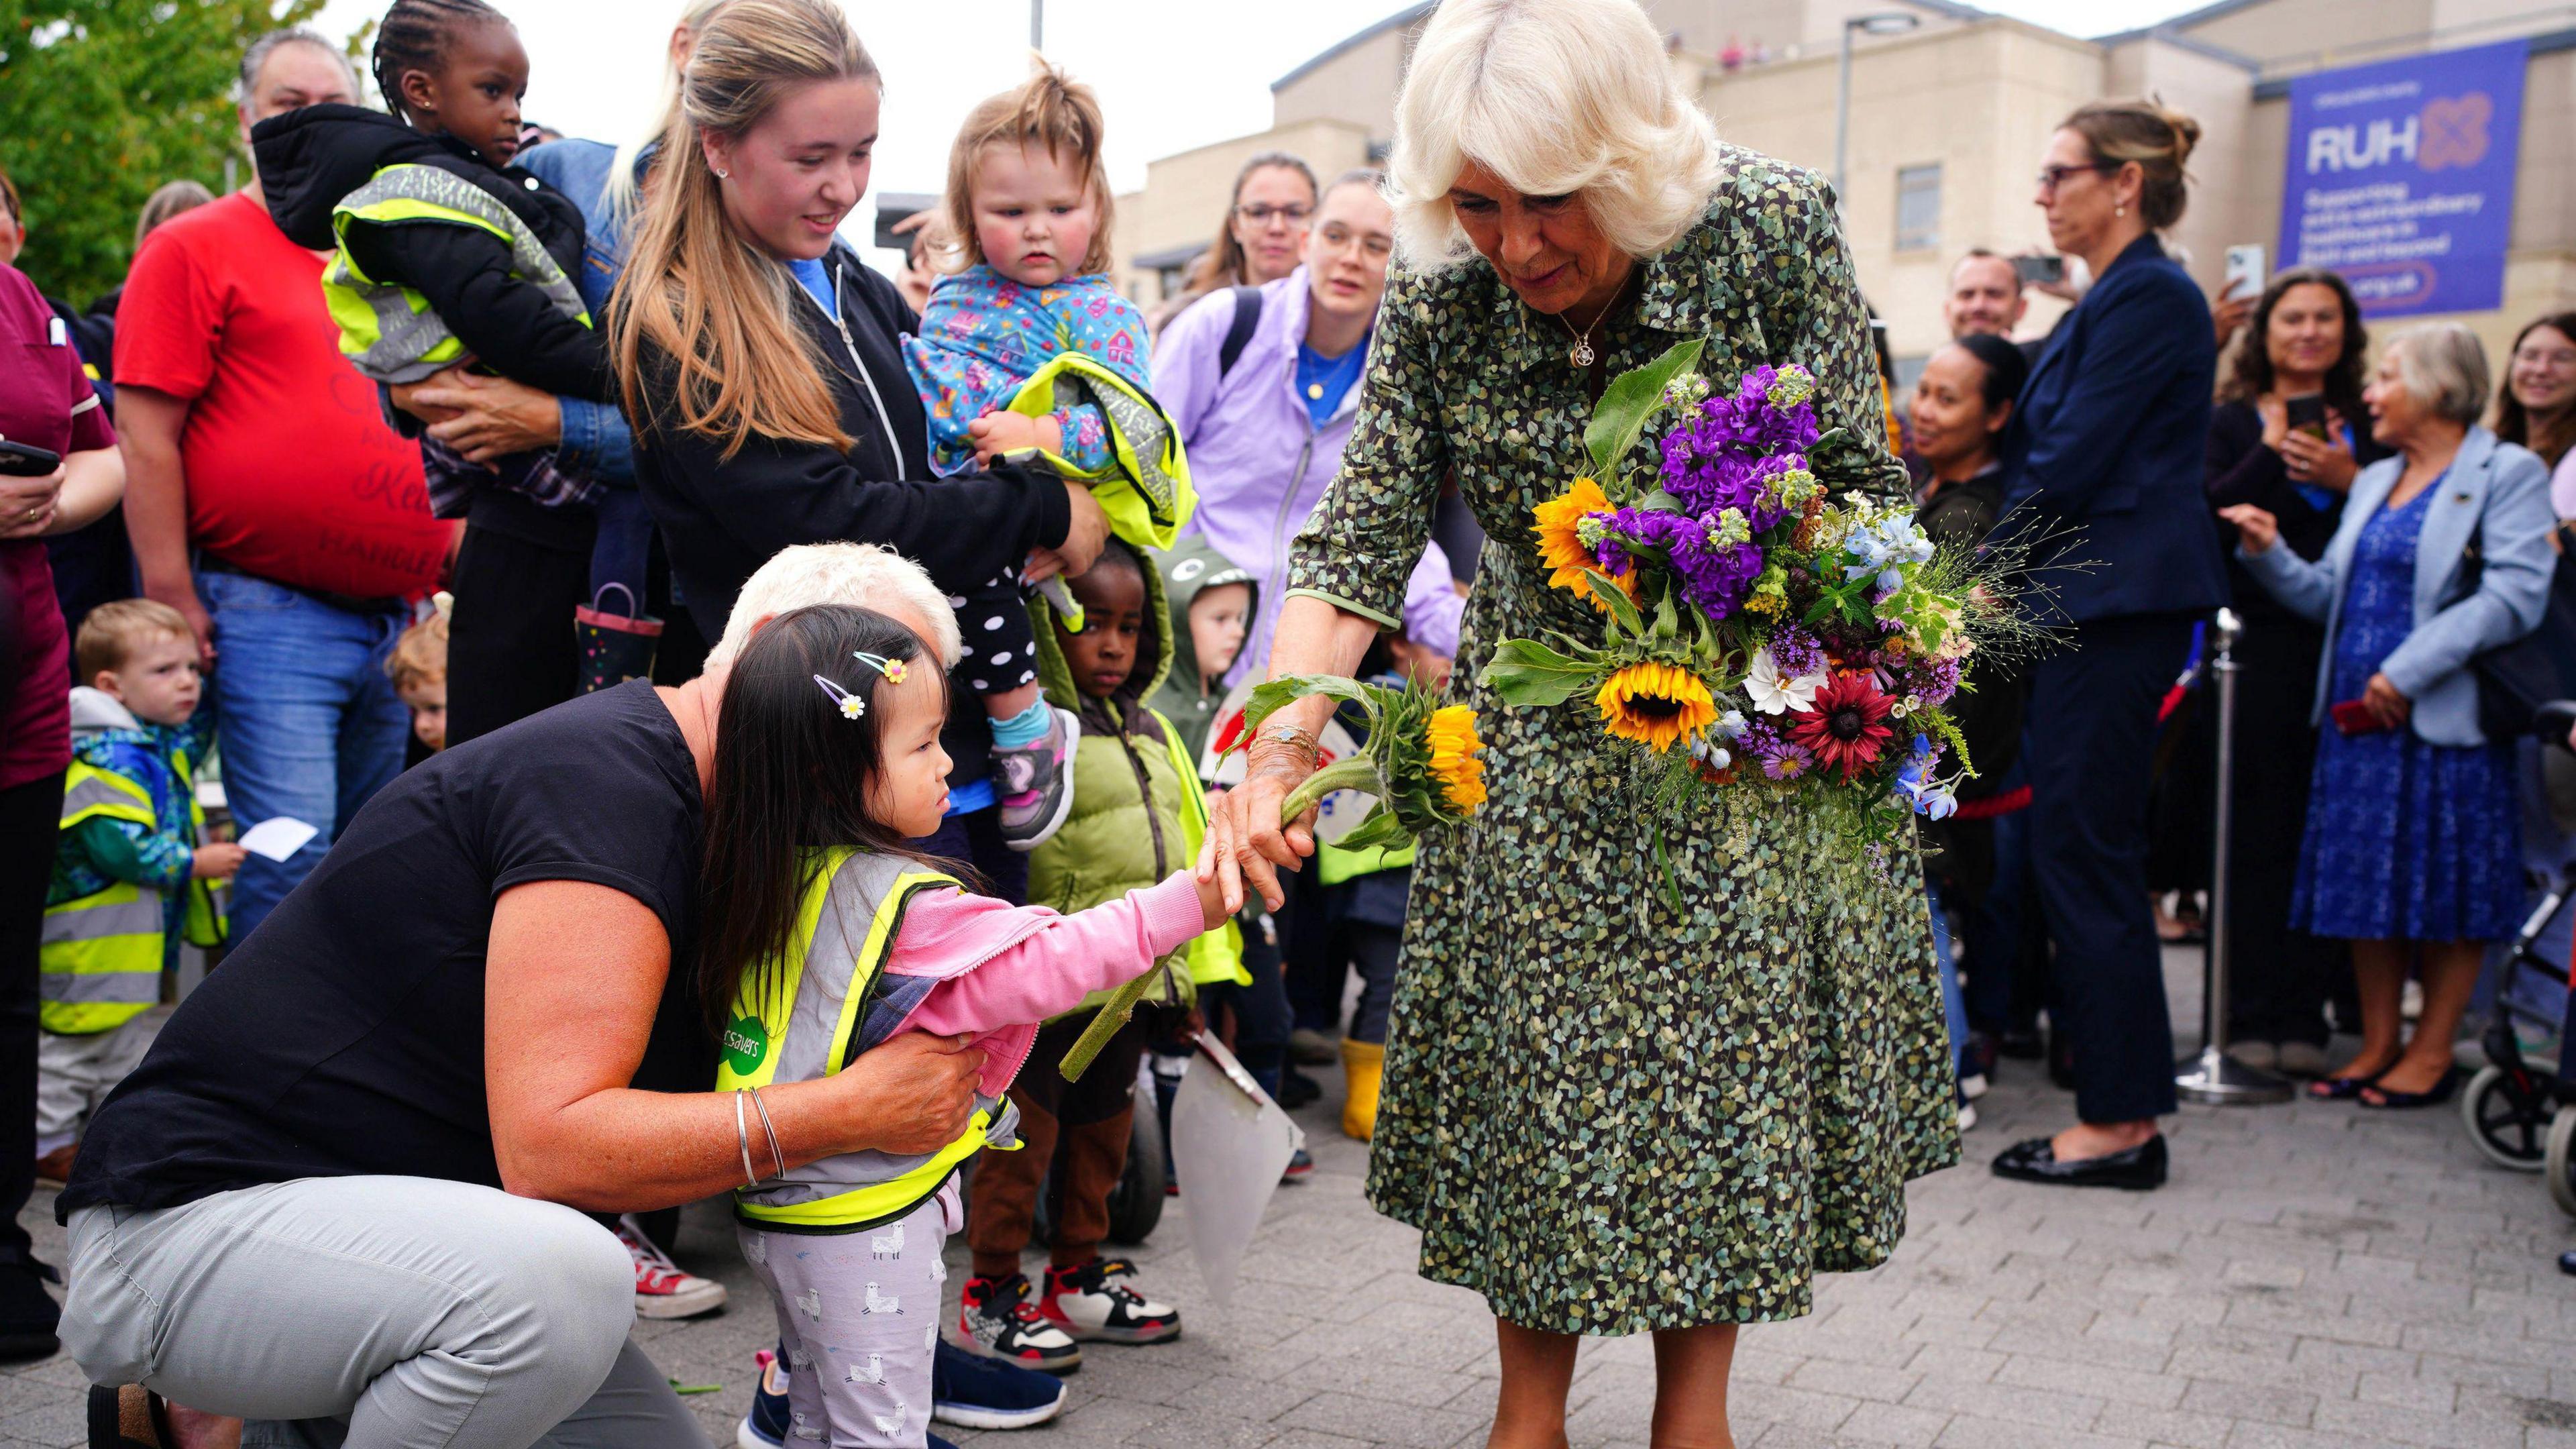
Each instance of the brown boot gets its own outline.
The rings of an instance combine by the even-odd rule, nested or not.
[[[38,1157],[33,1171],[38,1179],[58,1184],[67,1183],[77,1152],[77,1143],[70,1143]]]

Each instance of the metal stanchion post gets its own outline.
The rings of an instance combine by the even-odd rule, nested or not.
[[[2232,655],[2243,628],[2233,609],[2219,609],[2209,635],[2215,651],[2212,669],[2216,682],[2217,721],[2215,821],[2212,886],[2206,924],[2203,1049],[2177,1064],[2176,1090],[2186,1100],[2219,1105],[2267,1104],[2289,1100],[2293,1089],[2288,1081],[2227,1056],[2230,977],[2231,839],[2233,809],[2234,733],[2239,665]]]

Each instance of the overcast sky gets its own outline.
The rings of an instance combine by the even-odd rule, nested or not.
[[[1269,127],[1271,81],[1358,29],[1405,8],[1401,0],[1045,0],[1046,53],[1103,96],[1113,181],[1121,192],[1139,186],[1152,159]],[[871,191],[930,192],[940,189],[949,142],[968,108],[1026,76],[1029,0],[861,0],[846,6],[887,80],[881,143]],[[677,16],[679,0],[494,0],[518,25],[533,62],[526,115],[569,134],[616,142],[639,132],[653,121],[669,18]],[[2078,34],[2095,35],[2138,26],[2197,7],[2198,0],[1983,0],[1987,8]],[[388,0],[329,0],[316,25],[335,37],[345,36],[382,11]],[[864,247],[874,208],[865,201],[844,230]]]

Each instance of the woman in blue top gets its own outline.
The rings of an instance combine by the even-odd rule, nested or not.
[[[2145,100],[2090,103],[2066,118],[2045,155],[2036,194],[2058,251],[2085,259],[2097,282],[2058,329],[2031,374],[2002,451],[2008,483],[2000,532],[2024,531],[2047,542],[2050,561],[2084,565],[2040,574],[2066,639],[2033,669],[2027,715],[2033,873],[2056,953],[2052,1028],[2072,1043],[2079,1125],[2005,1150],[1992,1165],[1997,1175],[2046,1183],[2152,1188],[2163,1183],[2167,1161],[2155,1118],[2175,1111],[2171,1033],[2146,878],[2149,782],[2159,701],[2185,662],[2195,621],[2227,599],[2223,563],[2199,488],[2217,355],[2204,297],[2155,237],[2180,220],[2186,201],[2185,163],[2200,133],[2196,122]]]
[[[2460,324],[2427,324],[2391,341],[2365,396],[2376,440],[2399,451],[2356,477],[2338,532],[2316,562],[2282,545],[2275,515],[2249,503],[2220,510],[2240,533],[2239,556],[2258,581],[2287,607],[2326,626],[2313,722],[2333,721],[2318,745],[2291,924],[2321,936],[2350,938],[2363,1012],[2362,1051],[2310,1091],[2319,1098],[2358,1098],[2368,1107],[2419,1107],[2447,1100],[2455,1083],[2451,1046],[2489,941],[2513,934],[2522,909],[2518,810],[2510,743],[2481,733],[2474,656],[2527,634],[2541,619],[2553,566],[2547,469],[2536,456],[2478,426],[2490,378],[2477,338]],[[2420,963],[2425,997],[2417,1031],[2401,1051],[2401,998],[2410,966]]]

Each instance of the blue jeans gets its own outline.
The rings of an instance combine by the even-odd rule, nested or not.
[[[1936,882],[1926,875],[1925,886],[1935,945],[1939,979],[1954,1070],[1964,1073],[1968,1023],[1956,967],[1951,928]]]
[[[233,887],[229,935],[237,946],[320,861],[339,831],[373,794],[402,771],[410,716],[384,671],[387,653],[409,620],[399,613],[362,614],[345,611],[278,584],[237,574],[200,572],[196,584],[216,630],[218,657],[206,698],[216,713],[223,780],[231,813],[242,831],[273,817],[292,817],[318,827],[318,834],[285,863],[248,856]]]

